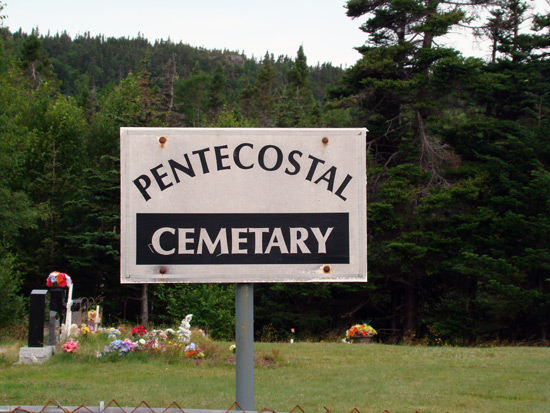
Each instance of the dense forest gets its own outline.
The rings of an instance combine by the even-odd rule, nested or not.
[[[368,283],[312,284],[264,284],[255,286],[255,327],[257,340],[286,340],[292,327],[301,338],[341,337],[352,322],[369,322],[386,342],[419,341],[430,344],[477,344],[491,341],[548,343],[550,299],[550,15],[533,12],[524,0],[429,1],[347,0],[345,11],[350,18],[364,19],[365,45],[358,45],[360,59],[347,70],[327,64],[310,67],[302,46],[294,57],[266,55],[260,61],[232,51],[206,50],[178,42],[82,35],[25,33],[0,25],[0,303],[0,329],[25,322],[28,292],[45,286],[46,276],[53,270],[67,272],[75,281],[75,295],[103,302],[105,324],[121,321],[176,325],[185,313],[194,313],[194,322],[215,337],[231,338],[234,327],[234,286],[219,284],[119,285],[119,128],[125,126],[196,127],[367,127],[368,231]],[[468,25],[481,6],[491,14],[484,24],[477,24],[476,35],[490,40],[489,61],[464,56],[457,50],[439,46],[439,39],[454,27]],[[0,24],[10,11],[0,0]]]

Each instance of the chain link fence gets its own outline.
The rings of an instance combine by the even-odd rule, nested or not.
[[[227,413],[231,412],[252,413],[244,411],[236,401],[226,410],[187,409],[181,408],[178,403],[174,402],[164,408],[153,408],[145,401],[140,402],[136,407],[122,407],[114,398],[107,405],[102,402],[97,406],[62,406],[56,401],[50,401],[43,406],[0,406],[0,413],[99,413]],[[287,413],[308,413],[298,405]],[[280,413],[268,408],[264,408],[253,412],[258,413],[270,412],[273,413]],[[357,408],[353,408],[349,413],[361,413]],[[325,413],[333,413],[330,409],[324,407]]]

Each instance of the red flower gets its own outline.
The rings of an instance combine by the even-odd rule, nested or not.
[[[145,329],[140,325],[138,325],[138,326],[131,329],[131,332],[132,336],[138,335],[141,336],[145,335],[147,333]]]
[[[54,271],[49,274],[49,275],[46,282],[47,287],[53,287],[51,286],[60,287],[66,287],[71,285],[71,280],[70,278],[67,274]]]

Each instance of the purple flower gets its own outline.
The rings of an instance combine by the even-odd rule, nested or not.
[[[118,355],[122,355],[131,351],[134,351],[134,344],[131,340],[127,339],[123,341],[121,340],[116,340],[112,341],[110,345],[105,347],[104,349],[105,353],[107,353],[113,351],[118,351]]]

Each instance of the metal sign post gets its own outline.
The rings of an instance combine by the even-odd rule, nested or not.
[[[235,296],[236,308],[236,319],[235,323],[236,331],[236,402],[246,411],[254,411],[254,374],[253,369],[254,365],[253,338],[253,284],[246,284],[238,283],[236,286]]]

